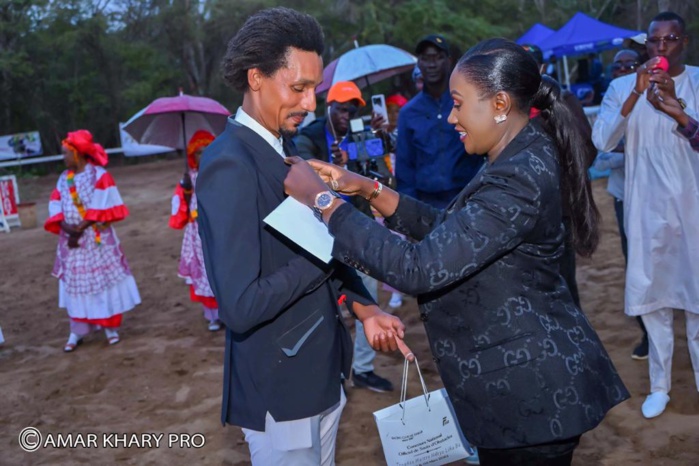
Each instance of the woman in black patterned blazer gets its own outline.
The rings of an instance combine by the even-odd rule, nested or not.
[[[535,62],[520,46],[503,39],[491,39],[476,45],[461,58],[449,81],[455,105],[448,119],[461,134],[467,154],[488,154],[485,166],[443,212],[333,165],[311,162],[320,177],[304,162],[294,159],[285,183],[287,193],[319,211],[335,238],[333,257],[405,292],[417,296],[431,349],[465,436],[478,447],[482,465],[530,464],[545,465],[570,464],[581,434],[599,425],[608,410],[630,397],[602,344],[584,314],[577,308],[559,271],[559,259],[563,249],[562,202],[571,206],[574,243],[579,254],[589,256],[598,244],[597,217],[584,164],[584,137],[561,99],[560,85],[547,76],[540,76]],[[403,241],[338,198],[327,205],[321,192],[328,189],[323,181],[344,194],[365,196],[386,218],[386,226],[416,239],[415,243]],[[532,105],[542,111],[538,117],[529,120]]]

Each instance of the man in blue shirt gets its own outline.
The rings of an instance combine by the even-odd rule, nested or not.
[[[449,79],[452,67],[448,43],[442,35],[432,34],[422,39],[417,45],[418,66],[424,81],[424,89],[402,108],[398,125],[398,135],[396,153],[396,175],[398,191],[439,208],[444,208],[454,198],[479,170],[484,161],[483,157],[466,154],[463,144],[453,126],[446,121],[453,105],[449,89]]]

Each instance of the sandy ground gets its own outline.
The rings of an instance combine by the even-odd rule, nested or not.
[[[39,228],[0,233],[0,324],[7,340],[0,353],[0,465],[92,464],[249,465],[247,447],[238,427],[222,427],[219,420],[221,398],[224,333],[209,333],[199,308],[189,302],[186,288],[176,275],[181,233],[167,228],[170,196],[183,164],[178,159],[112,167],[111,171],[132,215],[116,227],[141,292],[143,304],[126,316],[120,345],[108,347],[103,334],[94,334],[72,355],[61,351],[69,332],[66,312],[57,308],[57,282],[50,275],[57,238]],[[579,260],[578,278],[585,311],[602,338],[633,398],[612,410],[599,427],[583,436],[574,465],[699,465],[699,395],[692,379],[682,314],[677,313],[672,399],[666,412],[654,420],[644,420],[639,409],[648,389],[647,363],[632,360],[629,354],[641,335],[636,323],[623,315],[623,262],[611,203],[603,180],[595,182],[595,194],[604,218],[601,247],[591,260]],[[399,401],[397,392],[382,394],[350,388],[339,434],[337,457],[338,465],[380,465],[385,463],[371,412]],[[160,448],[135,448],[43,449],[30,454],[19,449],[18,434],[26,426],[36,427],[44,434],[93,433],[166,434]],[[414,299],[407,299],[397,313],[409,327],[408,341],[422,362],[430,390],[442,386],[431,360]],[[36,199],[40,223],[46,218],[47,201],[57,176],[20,181],[25,201]],[[402,368],[401,358],[394,354],[376,357],[377,372],[399,385]],[[200,448],[166,447],[168,434],[203,434],[206,444]],[[411,380],[410,394],[418,395],[417,380]],[[387,293],[382,293],[382,304],[388,301]]]

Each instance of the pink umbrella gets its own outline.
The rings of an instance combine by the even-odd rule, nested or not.
[[[159,98],[137,113],[122,128],[127,132],[137,141],[141,143],[162,145],[186,151],[187,142],[197,130],[206,130],[217,136],[223,131],[230,112],[221,104],[210,98],[192,96],[184,94],[180,90],[180,95],[173,97],[167,97]]]

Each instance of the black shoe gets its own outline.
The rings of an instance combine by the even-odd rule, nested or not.
[[[648,343],[648,339],[645,334],[643,338],[639,344],[633,351],[631,357],[636,360],[644,360],[648,359],[648,354],[649,350]]]
[[[352,378],[352,386],[359,388],[365,388],[377,392],[384,392],[393,391],[393,386],[390,381],[377,375],[372,371],[361,373],[353,373]]]

